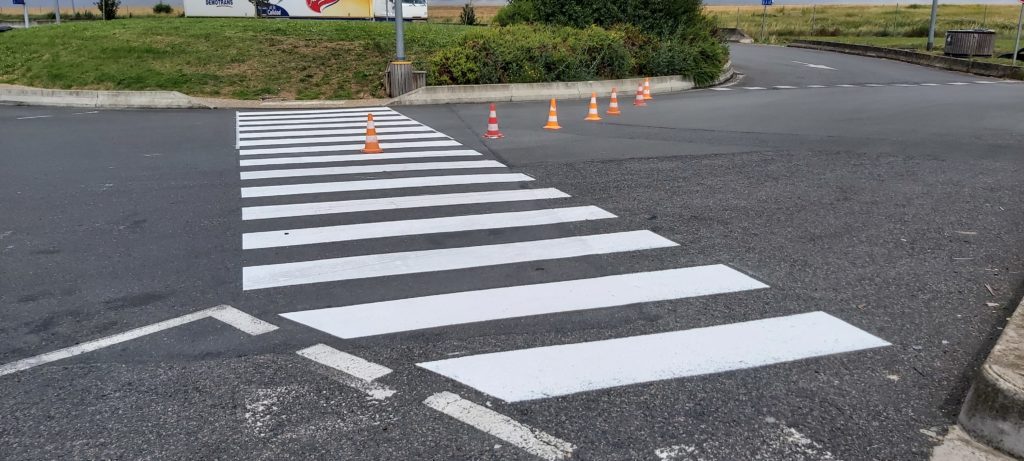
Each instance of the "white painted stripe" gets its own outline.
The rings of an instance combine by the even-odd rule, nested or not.
[[[363,115],[361,116],[355,116],[339,117],[320,119],[278,120],[238,122],[238,126],[242,129],[252,127],[269,127],[274,130],[279,126],[282,128],[287,128],[294,125],[310,125],[340,123],[361,123],[365,125],[367,121],[367,117]],[[393,115],[383,115],[374,117],[375,121],[412,121],[409,118],[398,114]],[[253,128],[257,130],[262,128]]]
[[[756,87],[743,87],[743,89],[750,90],[763,90],[767,89],[764,87],[758,87],[754,86]]]
[[[987,84],[998,83],[995,81],[989,81],[977,80],[979,81],[975,81],[972,83],[981,84]]]
[[[340,135],[365,134],[367,125],[365,122],[351,128],[341,129],[289,130],[268,131],[255,133],[247,132],[240,134],[242,139],[256,139],[313,136]],[[393,122],[374,122],[378,133],[397,132],[412,132],[435,131],[416,122],[397,121]]]
[[[240,161],[240,166],[245,167],[252,166],[317,163],[326,163],[356,161],[368,161],[416,158],[451,157],[460,156],[479,156],[483,155],[475,150],[462,150],[426,151],[398,152],[390,152],[378,154],[370,154],[326,155],[319,156],[285,157],[246,159]]]
[[[40,365],[75,356],[107,347],[198,320],[210,317],[217,319],[250,335],[257,335],[276,330],[278,327],[258,319],[227,305],[222,305],[130,330],[122,333],[91,341],[85,342],[69,347],[6,364],[0,366],[0,376],[19,372]]]
[[[778,85],[773,87],[773,88],[780,89],[794,89],[798,88],[794,86],[782,85]]]
[[[848,88],[853,88],[857,87],[857,85],[845,84],[838,84],[833,86],[837,87]]]
[[[333,175],[417,171],[489,168],[504,168],[505,164],[492,160],[479,160],[477,161],[452,161],[365,165],[337,167],[299,168],[276,170],[243,171],[239,174],[241,180]]]
[[[898,87],[912,87],[917,86],[919,85],[913,84],[909,84],[901,83],[899,84],[894,84],[891,86]]]
[[[945,83],[948,85],[968,85],[971,83],[961,82],[953,82],[949,83]]]
[[[711,88],[712,91],[730,91],[733,89],[731,88]]]
[[[336,114],[311,114],[289,115],[252,116],[240,118],[240,121],[255,121],[278,120],[315,119],[333,118],[341,116],[348,116],[349,114]],[[372,113],[375,117],[378,115],[394,115],[398,113],[390,110],[371,110],[365,111],[354,112],[349,115],[356,117],[360,116],[365,119],[367,115]]]
[[[466,400],[451,392],[442,392],[430,396],[423,403],[427,406],[479,430],[500,439],[544,460],[553,461],[569,458],[576,447],[572,444],[552,436],[546,433],[518,422],[504,415]]]
[[[41,115],[37,116],[28,116],[15,118],[18,120],[27,120],[34,119],[47,118],[54,117],[51,115]]]
[[[453,185],[534,181],[531,177],[516,173],[500,174],[454,175],[354,181],[251,187],[245,187],[241,189],[241,198],[323,193],[424,187]]]
[[[384,106],[376,106],[374,107],[344,108],[326,109],[281,110],[254,112],[250,111],[242,112],[238,112],[239,117],[244,117],[264,115],[289,115],[312,114],[337,113],[348,113],[355,112],[359,113],[369,111],[392,110]]]
[[[238,142],[240,147],[281,145],[323,143],[358,142],[361,149],[366,138],[365,130],[361,130],[364,134],[352,136],[337,136],[272,139],[251,140]],[[385,128],[377,129],[378,133],[390,133],[399,132],[403,133],[411,131],[415,133],[401,134],[378,134],[378,139],[382,140],[415,139],[448,138],[445,134],[437,132],[428,127],[420,126],[405,128]]]
[[[826,88],[826,86],[822,85],[807,85],[807,88]]]
[[[357,200],[246,207],[241,210],[243,220],[251,220],[369,211],[457,205],[566,198],[571,196],[552,188],[538,189],[508,190],[464,193],[406,196]]]
[[[286,313],[284,317],[341,338],[354,338],[453,325],[609,307],[767,288],[764,284],[724,265],[705,266],[530,285],[464,292]]]
[[[349,122],[325,123],[310,123],[274,125],[252,126],[245,126],[239,127],[239,132],[257,132],[280,131],[307,129],[324,129],[365,127],[367,124],[366,120],[360,120]],[[420,123],[413,120],[397,117],[391,117],[379,118],[375,117],[375,126],[384,126],[420,125]]]
[[[574,257],[677,246],[677,244],[649,231],[615,233],[469,247],[463,247],[337,258],[250,267],[243,268],[243,289],[247,290],[417,273],[440,271]]]
[[[340,371],[366,382],[371,382],[392,372],[389,368],[333,348],[323,344],[319,344],[297,351],[297,354],[304,357]]]
[[[921,83],[920,86],[940,86],[940,84],[934,83]]]
[[[509,402],[558,396],[618,386],[737,370],[890,345],[882,340],[823,312],[804,314],[665,333],[469,356],[417,364],[422,367]]]
[[[264,148],[240,150],[238,154],[243,155],[284,154],[326,152],[358,151],[364,147],[364,143],[357,143],[355,144],[332,145],[310,146],[303,146],[276,148]],[[461,146],[459,142],[449,139],[444,140],[430,141],[394,142],[380,142],[381,148],[385,150],[411,148],[444,147]]]
[[[523,227],[612,218],[616,216],[595,206],[582,206],[566,208],[523,211],[397,221],[366,223],[299,229],[289,229],[243,234],[243,249],[256,249],[391,237],[491,229]]]
[[[863,86],[872,87],[883,87],[886,85],[880,84],[866,84]]]

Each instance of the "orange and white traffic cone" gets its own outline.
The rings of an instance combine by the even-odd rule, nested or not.
[[[371,154],[382,153],[383,151],[379,144],[374,123],[373,113],[368,113],[366,136],[365,144],[361,152]]]
[[[617,116],[622,114],[619,108],[616,88],[612,88],[611,95],[610,103],[606,115],[613,116]]]
[[[549,114],[547,124],[542,128],[550,130],[558,130],[562,128],[558,125],[557,114],[557,108],[556,101],[553,97],[550,102],[549,110]]]
[[[597,103],[596,92],[592,92],[592,94],[589,105],[588,116],[583,120],[588,121],[599,121],[603,119],[599,116]]]
[[[505,137],[500,131],[498,126],[498,122],[496,112],[495,104],[491,102],[490,107],[490,111],[488,121],[488,125],[486,133],[482,136],[485,138],[492,139],[497,139]]]
[[[651,89],[650,78],[645,78],[644,84],[643,95],[643,99],[646,100],[652,100],[653,98],[651,94]]]
[[[644,107],[647,105],[644,99],[643,94],[643,84],[638,85],[638,86],[635,98],[633,105],[639,107]]]

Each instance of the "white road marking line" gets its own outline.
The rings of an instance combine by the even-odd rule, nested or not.
[[[248,267],[243,267],[243,289],[247,290],[398,275],[441,271],[575,257],[670,247],[679,245],[650,231],[625,232],[479,246],[450,248],[348,257]]]
[[[823,312],[803,314],[679,331],[590,342],[526,349],[461,357],[417,364],[424,368],[438,373],[508,402],[545,398],[626,385],[737,370],[890,345],[891,344]]]
[[[245,187],[241,189],[241,198],[340,192],[425,187],[454,185],[532,181],[532,177],[517,173],[498,174],[452,175],[354,181],[251,187]]]
[[[810,68],[814,68],[826,70],[837,70],[837,69],[824,65],[816,64],[812,64],[799,61],[791,61],[791,62],[803,65]]]
[[[910,87],[919,86],[915,84],[898,83],[897,84],[893,84],[890,86],[899,87]]]
[[[96,114],[100,112],[98,111],[90,111],[86,112],[73,113],[70,115],[81,115],[92,114]]]
[[[594,206],[577,207],[510,212],[408,220],[353,224],[313,228],[278,230],[243,234],[243,249],[256,249],[380,238],[477,230],[524,227],[602,219],[616,218],[613,214]]]
[[[753,86],[755,87],[742,87],[743,89],[750,90],[764,90],[767,88],[763,87],[759,87]]]
[[[555,188],[538,189],[506,190],[494,191],[394,197],[341,201],[246,207],[242,209],[242,220],[252,220],[329,214],[442,206],[550,199],[571,197]]]
[[[368,111],[392,110],[384,106],[377,106],[375,107],[343,108],[327,109],[282,110],[252,112],[250,111],[238,112],[240,117],[244,117],[266,115],[289,115],[312,114],[337,113],[353,113],[351,112],[362,113]]]
[[[341,114],[336,113],[332,114],[311,114],[289,115],[253,116],[239,118],[240,122],[279,120],[309,120],[335,118],[349,116],[349,114]],[[373,110],[356,112],[351,114],[352,117],[361,117],[365,119],[367,115],[372,113],[375,117],[378,115],[394,115],[399,114],[389,109],[384,110]]]
[[[164,330],[209,317],[219,320],[250,335],[258,335],[276,330],[277,327],[227,305],[222,305],[134,329],[121,333],[35,356],[6,364],[0,366],[0,376],[10,374],[48,363],[104,348]]]
[[[256,132],[284,132],[289,130],[312,129],[354,128],[361,127],[366,128],[366,120],[361,120],[348,122],[313,124],[309,123],[277,125],[249,126],[242,126],[237,129],[241,132],[249,133]],[[393,120],[382,119],[375,117],[375,126],[389,126],[420,125],[420,123],[410,119],[394,117],[388,117]]]
[[[358,123],[338,124],[334,125],[349,125],[333,129],[335,127],[312,127],[315,129],[300,129],[302,125],[292,126],[279,126],[269,131],[264,127],[254,127],[263,129],[255,132],[250,126],[240,130],[240,139],[282,138],[280,137],[303,136],[338,135],[365,133],[367,123],[363,121]],[[375,121],[375,126],[378,127],[378,131],[386,129],[392,132],[411,131],[422,131],[423,125],[417,122],[409,120],[383,121]]]
[[[239,141],[239,147],[283,145],[325,143],[358,142],[361,149],[366,138],[365,130],[360,130],[364,133],[360,135],[348,136],[308,137],[300,138],[248,140]],[[424,126],[404,128],[385,128],[377,129],[378,133],[389,133],[400,132],[400,134],[378,134],[378,139],[382,141],[406,139],[448,138],[448,136]],[[415,133],[405,133],[410,131]]]
[[[337,162],[360,161],[390,160],[399,159],[470,156],[481,156],[480,151],[464,150],[423,151],[401,152],[390,152],[369,155],[365,154],[330,155],[295,157],[283,157],[248,159],[240,160],[240,167],[272,165],[321,163],[332,163]]]
[[[798,87],[793,86],[783,85],[777,85],[772,88],[779,89],[795,89]]]
[[[981,84],[988,84],[997,83],[999,82],[993,81],[989,81],[977,80],[979,81],[975,81],[972,83]]]
[[[866,84],[863,86],[870,87],[883,87],[886,85],[878,84]]]
[[[367,119],[366,115],[356,116],[338,117],[323,119],[276,120],[264,121],[237,122],[238,129],[250,129],[254,130],[265,129],[274,129],[287,128],[297,125],[322,125],[340,123],[361,123],[365,126]],[[393,115],[383,115],[374,117],[375,122],[380,121],[412,121],[409,118],[399,114]]]
[[[429,407],[490,435],[516,446],[533,455],[549,461],[568,459],[576,447],[572,444],[514,420],[504,415],[464,399],[456,394],[449,392],[442,392],[429,396],[423,403]]]
[[[934,83],[922,83],[918,86],[940,86],[940,84]]]
[[[765,284],[724,265],[706,266],[529,285],[463,292],[280,314],[285,318],[345,339],[461,324],[610,307],[768,288]]]
[[[274,170],[240,171],[240,179],[244,180],[297,177],[341,175],[371,173],[465,169],[505,168],[505,164],[492,160],[479,160],[475,161],[450,161],[364,165],[335,167],[301,168]]]
[[[850,88],[854,88],[858,87],[857,85],[845,84],[838,84],[833,86],[836,86],[834,87]]]
[[[713,91],[730,91],[733,89],[731,88],[723,88],[719,87],[717,88],[709,88]]]
[[[47,118],[54,117],[51,115],[42,115],[38,116],[33,116],[19,117],[15,119],[17,120],[26,120],[43,118]]]
[[[958,85],[956,86],[963,85],[970,85],[970,83],[962,82],[949,82],[951,83],[946,83],[946,85]]]
[[[297,351],[297,354],[304,357],[340,371],[366,382],[370,382],[393,372],[389,368],[333,348],[323,344],[316,345]]]
[[[312,146],[304,146],[277,148],[264,148],[240,150],[238,154],[245,155],[286,154],[303,153],[326,152],[358,151],[364,147],[364,143],[352,144]],[[381,142],[380,145],[385,151],[393,149],[439,147],[446,147],[461,146],[461,144],[451,139],[430,141],[394,142]]]
[[[807,85],[806,88],[826,88],[826,86],[822,85]]]

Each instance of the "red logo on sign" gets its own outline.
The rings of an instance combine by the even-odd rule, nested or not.
[[[323,9],[327,8],[341,0],[305,0],[308,6],[313,12],[321,13]]]

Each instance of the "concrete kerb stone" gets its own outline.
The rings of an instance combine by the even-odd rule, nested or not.
[[[797,40],[788,45],[792,47],[811,49],[893,60],[942,69],[996,78],[1003,78],[1024,79],[1024,69],[1012,67],[1008,65],[970,60],[929,54],[914,51],[845,43],[807,40]]]
[[[967,396],[959,416],[959,423],[968,433],[991,446],[1018,457],[1024,458],[1024,310],[1022,302],[1011,317],[1000,338],[983,364]]]
[[[0,85],[0,103],[24,105],[53,106],[92,108],[200,108],[205,106],[199,104],[190,97],[181,93],[172,91],[104,91],[82,90],[62,90],[44,89],[12,85]]]

